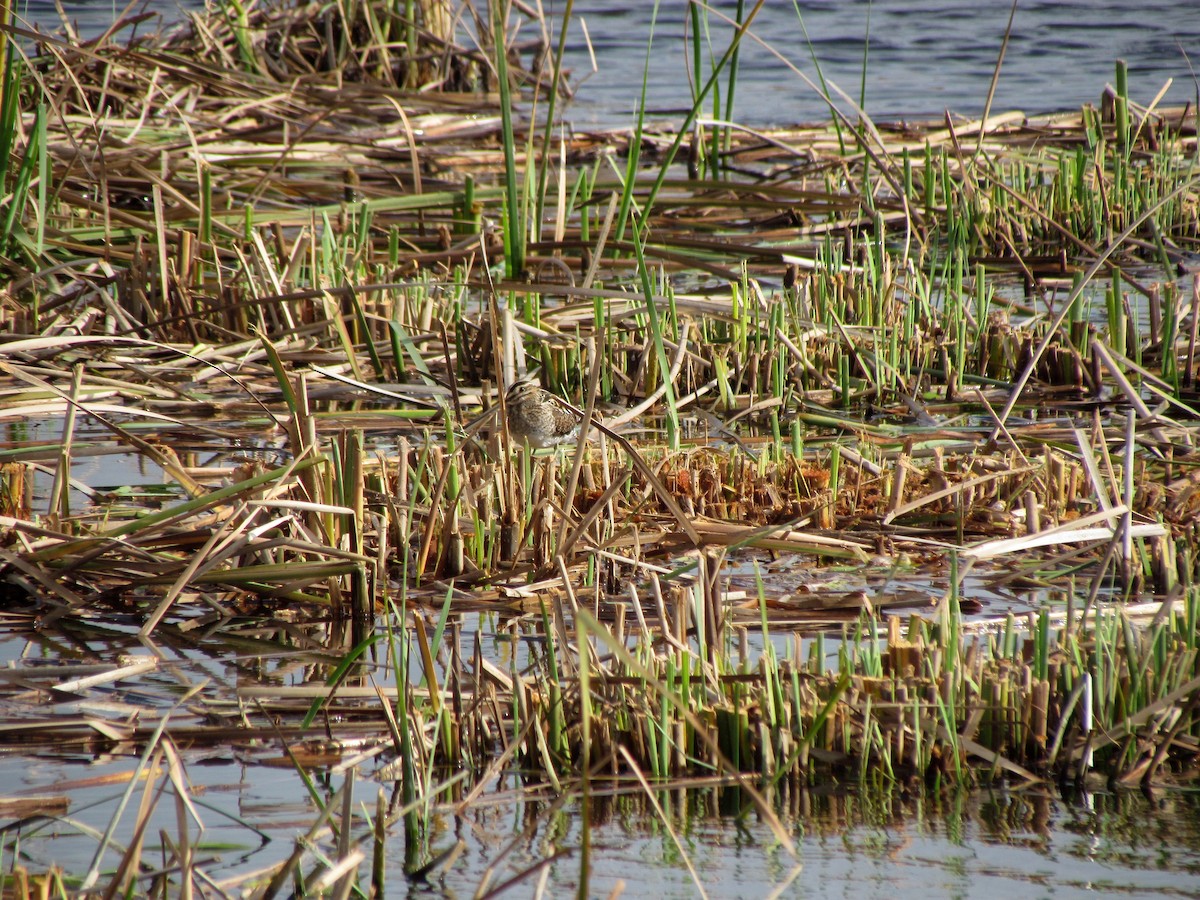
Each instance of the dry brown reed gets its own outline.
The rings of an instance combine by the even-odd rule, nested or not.
[[[9,180],[30,198],[5,238],[0,306],[0,595],[16,624],[65,633],[131,627],[144,642],[286,654],[315,673],[304,686],[227,684],[166,717],[35,716],[40,697],[143,676],[153,658],[82,671],[7,670],[5,694],[31,717],[5,731],[5,746],[153,747],[153,766],[176,766],[175,748],[259,739],[307,767],[359,750],[398,755],[409,816],[429,773],[465,766],[464,797],[506,765],[531,769],[565,792],[585,792],[595,774],[626,783],[701,775],[745,788],[799,786],[821,773],[969,783],[974,777],[1192,779],[1197,755],[1195,342],[1198,302],[1173,277],[1200,234],[1192,120],[1176,110],[1143,110],[1133,139],[1113,149],[1117,123],[1093,111],[1036,119],[863,126],[850,152],[829,125],[732,136],[719,179],[669,168],[661,184],[620,181],[610,162],[633,148],[626,132],[562,137],[537,153],[518,114],[517,169],[549,173],[545,220],[527,221],[526,270],[501,279],[504,152],[489,28],[428,17],[407,23],[362,4],[260,6],[248,21],[211,10],[166,38],[76,43],[43,38],[25,62]],[[498,419],[499,385],[537,365],[547,386],[596,411],[593,440],[570,457],[536,456],[510,446]],[[998,591],[1049,585],[1066,597],[1062,618],[1003,616],[972,626],[972,578]],[[528,667],[504,669],[459,638],[464,616],[480,613],[534,646]],[[153,473],[154,486],[84,484],[80,467],[114,456]],[[514,90],[546,90],[544,48],[504,48]],[[1114,590],[1158,596],[1149,626],[1095,602]],[[645,133],[643,155],[668,147],[673,135]],[[126,884],[141,864],[133,850],[113,883]],[[1116,271],[1108,286],[1088,295],[1091,274]],[[924,612],[903,622],[887,606]],[[300,852],[273,879],[296,873]]]

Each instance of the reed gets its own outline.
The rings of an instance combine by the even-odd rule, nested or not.
[[[88,629],[108,618],[164,642],[205,626],[204,646],[297,653],[289,628],[307,628],[305,683],[280,690],[242,683],[192,699],[214,719],[188,722],[189,741],[220,745],[236,699],[240,734],[292,753],[316,809],[314,826],[257,888],[378,889],[390,829],[403,828],[406,872],[441,867],[425,824],[440,803],[465,802],[495,778],[518,773],[588,807],[614,778],[646,796],[696,776],[737,788],[768,822],[776,815],[759,791],[832,779],[870,786],[1096,778],[1147,785],[1193,778],[1197,732],[1194,371],[1195,303],[1159,275],[1198,241],[1195,134],[1175,111],[1135,109],[1121,77],[1112,109],[983,126],[970,158],[953,121],[893,128],[833,111],[832,122],[764,136],[732,128],[739,53],[759,5],[740,4],[723,53],[718,22],[693,6],[695,103],[675,132],[657,133],[645,119],[650,83],[627,135],[567,135],[555,114],[569,15],[559,25],[539,140],[523,103],[539,80],[512,41],[516,11],[491,2],[457,27],[482,28],[471,43],[423,4],[358,3],[330,7],[328,32],[297,5],[235,6],[133,53],[115,43],[19,47],[7,30],[0,98],[0,177],[5,195],[0,385],[3,591],[43,628]],[[510,448],[499,414],[503,384],[536,364],[548,389],[596,412],[594,439],[566,457]],[[303,740],[366,740],[395,765],[398,799],[385,804],[348,778],[336,792],[307,774]],[[159,778],[184,784],[170,720],[148,713],[145,725],[61,721],[56,739],[139,745]],[[146,864],[141,830],[123,848],[111,890],[169,892],[200,877],[195,834],[181,828],[159,873]],[[1067,608],[982,621],[974,588],[1054,584]],[[80,484],[83,465],[118,453],[163,477],[153,490]],[[503,660],[461,640],[475,614],[512,650]],[[707,179],[674,160],[694,134]],[[590,824],[585,822],[577,861],[588,884]],[[98,147],[100,96],[112,141]],[[145,788],[140,829],[161,795]],[[12,742],[47,740],[15,724]],[[785,587],[771,564],[804,574]],[[243,646],[248,622],[265,637]],[[707,108],[726,124],[701,126]]]

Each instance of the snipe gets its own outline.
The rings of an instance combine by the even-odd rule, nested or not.
[[[550,448],[564,442],[577,439],[580,431],[580,417],[575,413],[563,407],[553,395],[541,388],[535,380],[526,378],[516,381],[506,393],[507,424],[510,435],[517,441],[524,439],[534,449]]]

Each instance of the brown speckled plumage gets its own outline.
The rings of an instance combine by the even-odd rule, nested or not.
[[[548,448],[577,438],[579,433],[579,417],[559,404],[554,397],[531,379],[522,379],[514,383],[509,389],[505,397],[508,431],[515,441],[525,440],[534,449]]]

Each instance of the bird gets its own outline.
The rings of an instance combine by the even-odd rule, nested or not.
[[[506,418],[509,433],[514,439],[527,441],[530,447],[536,449],[548,448],[577,439],[580,432],[581,417],[563,406],[555,396],[540,387],[535,379],[524,378],[514,382],[505,395]]]

